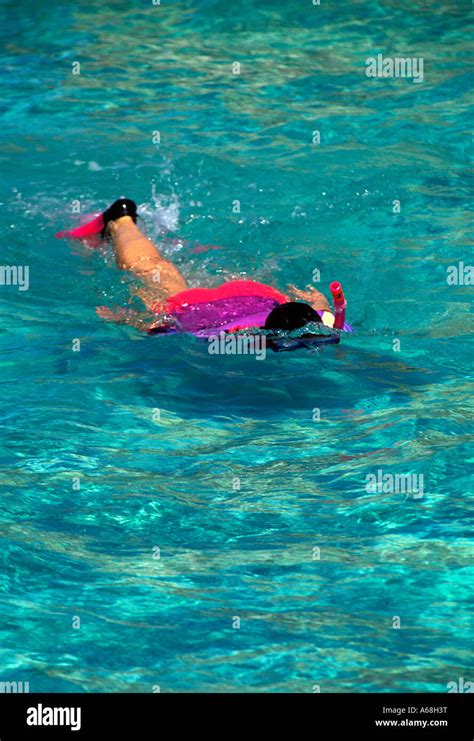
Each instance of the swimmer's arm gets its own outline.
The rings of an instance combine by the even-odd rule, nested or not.
[[[104,319],[105,321],[132,326],[142,331],[147,331],[150,325],[150,317],[142,313],[130,309],[120,308],[113,310],[105,306],[98,306],[96,310],[97,315]]]
[[[313,286],[308,285],[306,290],[301,290],[292,285],[288,286],[289,297],[303,300],[310,304],[315,310],[331,311],[331,308],[327,299],[324,294],[316,290]]]

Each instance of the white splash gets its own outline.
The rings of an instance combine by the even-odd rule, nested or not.
[[[138,210],[139,215],[152,222],[159,234],[165,234],[169,232],[174,232],[178,229],[179,221],[179,202],[178,197],[174,194],[167,196],[156,193],[156,187],[154,183],[152,186],[152,196],[154,207],[147,203],[139,205]]]

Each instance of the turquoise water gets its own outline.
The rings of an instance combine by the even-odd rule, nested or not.
[[[189,1],[25,2],[2,1],[4,53],[0,133],[2,265],[29,266],[29,290],[0,285],[1,418],[0,680],[30,681],[30,691],[139,692],[238,692],[329,692],[444,691],[449,681],[473,680],[472,438],[471,285],[448,285],[447,270],[472,257],[470,234],[468,23],[472,4],[395,0],[350,3]],[[356,335],[318,353],[270,354],[260,363],[254,357],[210,356],[205,346],[190,338],[150,338],[97,318],[95,306],[127,306],[133,281],[115,269],[110,247],[100,252],[53,238],[56,231],[78,222],[73,203],[85,214],[101,209],[122,194],[138,201],[147,231],[194,285],[214,285],[228,278],[257,278],[284,290],[289,282],[304,287],[320,272],[322,290],[335,278],[343,282]],[[424,58],[424,80],[366,78],[365,59],[376,54]],[[378,472],[424,476],[423,497],[367,491],[366,477]]]

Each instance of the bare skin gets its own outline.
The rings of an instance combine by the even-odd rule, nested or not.
[[[325,295],[310,285],[307,286],[305,291],[299,289],[292,285],[288,286],[290,295],[295,298],[303,300],[312,306],[315,310],[322,310],[331,311],[331,308]]]
[[[151,286],[158,294],[163,294],[165,299],[187,289],[187,285],[185,280],[178,268],[160,254],[156,247],[140,230],[129,216],[124,216],[114,221],[109,223],[109,232],[112,236],[117,264],[120,269],[128,270],[136,274],[145,284]]]
[[[153,304],[159,301],[164,302],[169,298],[187,289],[188,286],[185,279],[176,266],[160,254],[159,250],[139,229],[130,216],[124,216],[108,224],[108,232],[112,238],[117,265],[120,269],[132,272],[142,281],[143,287],[135,292],[143,301],[147,309],[151,311]],[[145,331],[150,327],[150,317],[135,311],[126,309],[112,310],[107,307],[98,307],[97,312],[103,319],[134,326]],[[326,296],[309,285],[306,290],[301,290],[290,284],[288,288],[288,298],[304,300],[316,310],[331,310]]]

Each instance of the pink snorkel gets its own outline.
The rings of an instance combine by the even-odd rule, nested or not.
[[[345,299],[342,287],[340,283],[334,280],[329,287],[333,297],[335,320],[333,325],[335,329],[344,329],[347,303]]]

